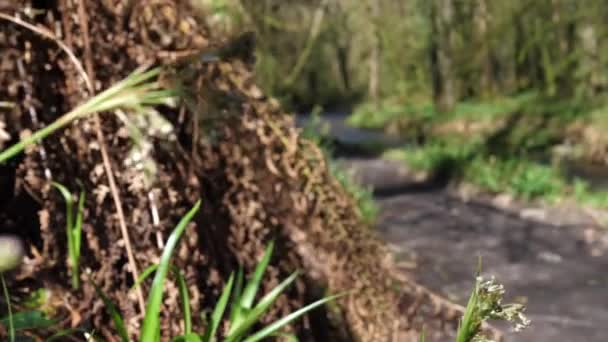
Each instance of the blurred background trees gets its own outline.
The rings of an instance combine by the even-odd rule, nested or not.
[[[509,161],[524,158],[525,167],[508,167],[517,170],[536,164],[556,169],[555,165],[546,164],[556,156],[603,165],[607,169],[599,173],[608,177],[608,135],[603,134],[608,128],[608,5],[604,0],[521,0],[499,1],[477,0],[199,0],[207,3],[226,31],[254,30],[257,34],[257,78],[267,92],[280,99],[285,106],[300,114],[310,113],[317,105],[327,114],[351,115],[347,123],[362,128],[381,129],[434,152],[433,157],[458,154],[456,175],[466,175],[472,161],[478,157]],[[428,162],[429,156],[423,151],[424,165],[437,165]],[[411,145],[406,148],[406,155],[414,152]],[[446,146],[459,151],[444,151]],[[512,172],[506,172],[506,178],[513,177]]]
[[[436,0],[322,0],[292,1],[270,0],[209,0],[216,11],[223,11],[231,23],[227,28],[240,31],[245,27],[255,29],[259,38],[259,55],[258,74],[266,88],[300,109],[317,104],[329,106],[351,105],[364,98],[375,99],[392,95],[406,96],[412,101],[431,98],[442,111],[450,111],[458,101],[473,98],[486,98],[499,95],[509,95],[528,90],[537,90],[548,96],[570,97],[577,100],[596,100],[605,92],[607,63],[605,49],[608,7],[603,1],[549,0],[476,1]]]

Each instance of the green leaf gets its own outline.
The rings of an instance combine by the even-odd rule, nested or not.
[[[72,275],[72,287],[76,290],[79,286],[79,279],[78,266],[80,254],[82,219],[83,221],[84,201],[84,191],[81,192],[78,204],[78,211],[75,223],[74,219],[74,215],[73,211],[74,199],[70,191],[63,185],[57,182],[50,183],[60,192],[66,203],[66,231],[69,257]]]
[[[140,341],[145,342],[156,341],[160,327],[159,317],[165,279],[170,266],[169,266],[172,254],[182,234],[189,223],[200,208],[200,199],[194,206],[180,221],[168,239],[162,254],[152,285],[149,296],[142,328],[141,332]]]
[[[475,323],[477,314],[478,298],[478,282],[477,280],[468,302],[462,319],[459,323],[457,334],[457,342],[469,342],[471,338],[475,335],[476,323]]]
[[[80,258],[81,240],[82,227],[83,221],[84,211],[84,207],[86,195],[84,190],[82,190],[79,197],[78,208],[74,229],[74,244],[76,255]]]
[[[182,308],[184,315],[184,336],[189,334],[192,332],[191,315],[189,298],[187,285],[184,277],[181,271],[177,268],[173,266],[170,266],[171,269],[178,282],[178,288],[182,304]],[[153,273],[158,269],[159,264],[153,264],[146,268],[140,275],[136,281],[130,289],[131,290],[138,286]]]
[[[122,316],[114,304],[96,284],[92,280],[91,282],[94,287],[96,292],[102,299],[104,303],[106,310],[111,317],[113,321],[115,327],[120,337],[122,342],[129,342],[128,332]]]
[[[79,197],[78,206],[75,223],[70,233],[72,237],[71,241],[72,243],[70,254],[72,265],[72,285],[76,290],[79,286],[79,261],[81,253],[81,244],[82,228],[84,212],[85,197],[85,192],[86,191],[82,190]]]
[[[268,265],[271,258],[272,253],[274,246],[274,241],[271,241],[266,250],[264,255],[262,259],[258,264],[256,268],[252,279],[248,283],[243,293],[243,296],[241,302],[241,306],[247,309],[251,309],[252,306],[264,273]]]
[[[43,306],[48,303],[50,296],[51,296],[50,291],[45,288],[40,288],[33,291],[21,302],[24,307],[28,309],[39,309]]]
[[[182,304],[182,309],[184,317],[184,331],[185,335],[190,335],[192,332],[192,322],[191,315],[190,304],[187,285],[183,273],[179,269],[173,268],[174,273],[177,280],[179,293]]]
[[[230,317],[230,322],[234,322],[240,320],[241,312],[241,297],[243,288],[244,274],[242,266],[240,266],[237,275],[235,288],[233,292],[232,299],[232,303]]]
[[[203,341],[200,336],[195,333],[189,333],[184,335],[176,337],[172,339],[172,342],[203,342]]]
[[[21,330],[32,329],[46,328],[53,325],[57,323],[56,321],[48,319],[44,313],[40,311],[25,311],[12,314],[13,326],[15,331]],[[6,326],[8,322],[4,317],[0,322],[1,323]]]
[[[208,342],[213,340],[219,326],[230,296],[234,280],[234,274],[231,274],[227,283],[224,288],[221,296],[212,314],[211,323],[211,327],[208,327],[205,333],[204,337],[204,341]]]
[[[157,270],[158,266],[158,264],[153,264],[149,266],[144,270],[143,270],[138,278],[135,283],[131,286],[130,290],[132,290],[140,285],[144,281],[153,273]]]
[[[345,293],[327,297],[310,304],[305,307],[298,310],[273,323],[256,333],[245,339],[243,342],[254,342],[259,341],[267,337],[272,335],[284,326],[297,319],[303,315],[319,306],[343,296],[347,294]]]

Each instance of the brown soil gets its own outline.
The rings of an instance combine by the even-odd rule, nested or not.
[[[292,118],[255,86],[250,71],[250,46],[218,62],[192,63],[187,89],[193,100],[190,106],[157,109],[173,125],[173,134],[147,137],[154,146],[147,159],[155,165],[153,181],[149,183],[137,168],[124,166],[133,144],[125,127],[112,112],[81,120],[53,135],[0,168],[0,232],[16,233],[26,241],[29,251],[24,267],[9,275],[11,292],[17,299],[42,286],[53,292],[47,309],[62,319],[63,327],[80,326],[97,331],[109,341],[115,340],[112,325],[88,278],[98,284],[125,314],[131,333],[135,335],[140,319],[137,299],[129,289],[133,283],[116,205],[102,153],[107,150],[136,263],[140,271],[157,260],[162,249],[158,242],[165,240],[181,216],[200,198],[203,208],[183,238],[172,261],[184,272],[188,281],[194,316],[211,309],[231,271],[241,265],[251,271],[269,241],[275,239],[277,248],[263,288],[268,289],[296,269],[306,270],[302,280],[277,302],[276,309],[267,315],[266,322],[330,292],[354,291],[330,311],[319,310],[292,327],[303,340],[330,341],[348,340],[371,341],[413,341],[424,324],[430,341],[452,335],[459,312],[448,303],[397,273],[383,244],[363,225],[352,200],[328,172],[319,148],[299,137]],[[1,2],[2,12],[50,30],[69,47],[83,64],[98,93],[143,64],[166,66],[180,56],[227,44],[225,39],[213,36],[204,22],[204,16],[183,3],[166,0],[136,1],[57,1],[27,1],[17,9]],[[49,123],[90,96],[78,70],[54,41],[0,18],[0,100],[15,104],[13,108],[0,107],[0,133],[11,135],[2,148],[17,141],[23,135]],[[87,192],[81,263],[83,285],[81,291],[70,290],[66,254],[64,202],[49,184],[50,178],[74,190],[82,186]],[[168,282],[162,315],[164,341],[181,330],[176,284]],[[151,208],[157,209],[161,221],[155,222]]]

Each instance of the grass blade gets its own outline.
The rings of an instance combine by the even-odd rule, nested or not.
[[[219,326],[226,307],[231,293],[234,280],[234,274],[231,274],[228,281],[223,290],[220,298],[212,314],[211,323],[211,327],[207,327],[203,340],[205,342],[209,342],[213,340]]]
[[[72,238],[72,252],[70,253],[72,258],[72,284],[75,289],[79,289],[79,261],[81,253],[81,246],[82,228],[84,212],[85,196],[85,192],[86,191],[82,190],[79,197],[76,219],[73,228],[71,232]]]
[[[274,246],[274,241],[271,241],[266,250],[264,255],[262,259],[258,264],[255,270],[254,274],[252,278],[248,283],[243,293],[241,304],[242,308],[251,309],[260,284],[264,273],[268,265],[271,258]]]
[[[122,342],[129,342],[129,338],[127,329],[122,316],[118,310],[115,305],[95,283],[91,281],[94,287],[96,292],[102,299],[106,308],[106,310],[111,317],[117,331],[120,337]]]
[[[259,303],[251,310],[246,310],[246,314],[242,317],[232,322],[228,335],[230,341],[236,341],[253,326],[279,296],[296,278],[298,274],[295,272],[261,299]]]
[[[468,302],[462,319],[458,327],[457,336],[457,342],[469,342],[471,338],[475,335],[475,331],[476,327],[475,320],[478,298],[478,282],[477,280]]]
[[[82,228],[84,213],[84,207],[86,196],[85,192],[83,189],[80,194],[79,199],[77,213],[74,228],[74,243],[76,254],[79,258],[80,255],[81,241]]]
[[[171,342],[202,342],[205,340],[202,340],[200,336],[195,333],[191,333],[183,335],[173,338]]]
[[[231,311],[230,316],[230,322],[234,322],[240,319],[241,309],[240,305],[243,285],[244,278],[243,269],[244,268],[240,267],[239,268],[237,275],[235,288],[233,292],[232,301]]]
[[[94,113],[109,110],[120,108],[140,108],[144,105],[149,104],[151,105],[163,103],[175,94],[175,91],[169,90],[162,90],[157,82],[152,82],[152,79],[160,74],[160,68],[157,68],[147,71],[139,69],[130,74],[129,76],[70,111],[42,129],[36,131],[19,142],[0,152],[0,163],[3,163],[21,152],[28,146],[39,142],[51,134],[78,119]]]
[[[158,264],[153,264],[146,268],[140,275],[136,281],[131,287],[130,290],[132,290],[137,287],[144,281],[153,273],[157,270],[158,266]]]
[[[74,220],[73,209],[74,199],[70,191],[63,185],[57,182],[50,183],[60,192],[66,204],[66,229],[68,253],[70,262],[70,269],[72,277],[72,289],[78,289],[78,275],[77,266],[78,258],[76,248],[76,243],[74,240]],[[81,204],[79,199],[79,210]],[[79,221],[83,221],[81,217]]]
[[[200,199],[194,206],[180,221],[168,239],[162,254],[152,285],[148,299],[148,302],[141,332],[140,341],[145,342],[149,342],[156,341],[160,325],[159,320],[160,310],[162,299],[164,283],[168,270],[173,251],[178,243],[180,237],[189,223],[200,208]]]
[[[190,305],[188,290],[185,278],[182,272],[178,268],[173,268],[174,273],[177,280],[179,293],[182,304],[182,309],[184,317],[184,334],[187,335],[191,334],[192,330],[192,323]]]
[[[263,297],[256,306],[255,308],[267,307],[278,298],[279,295],[297,278],[299,272],[295,272],[292,274],[280,284]]]
[[[15,331],[11,307],[10,298],[4,277],[3,273],[0,272],[0,279],[2,283],[3,293],[7,304],[8,318],[9,342],[14,342],[15,340]]]
[[[273,323],[256,333],[250,336],[242,342],[256,342],[261,340],[273,334],[286,325],[310,311],[328,302],[336,299],[347,294],[345,293],[327,297],[310,304],[296,311]]]
[[[183,275],[181,271],[175,267],[171,265],[171,270],[172,270],[177,280],[179,293],[182,304],[182,309],[184,313],[184,336],[189,335],[192,331],[192,323],[190,305],[187,284]],[[158,269],[159,265],[157,264],[153,264],[145,269],[130,289],[131,291],[138,286],[144,281],[153,273]]]

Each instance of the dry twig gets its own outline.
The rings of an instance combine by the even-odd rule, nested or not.
[[[99,118],[99,114],[94,114],[95,129],[102,156],[105,171],[107,175],[110,189],[116,208],[122,235],[125,242],[125,246],[132,276],[135,282],[139,278],[139,274],[126,224],[126,222],[118,189],[115,181],[110,158],[108,154],[104,136],[101,127],[101,123]],[[85,61],[88,73],[94,81],[95,77],[93,66],[88,28],[88,20],[85,5],[83,0],[78,0],[78,11],[80,22],[82,26],[85,55]],[[140,314],[144,315],[145,309],[145,303],[141,287],[136,287],[136,293],[140,310]],[[89,90],[94,96],[94,90],[91,85]]]

